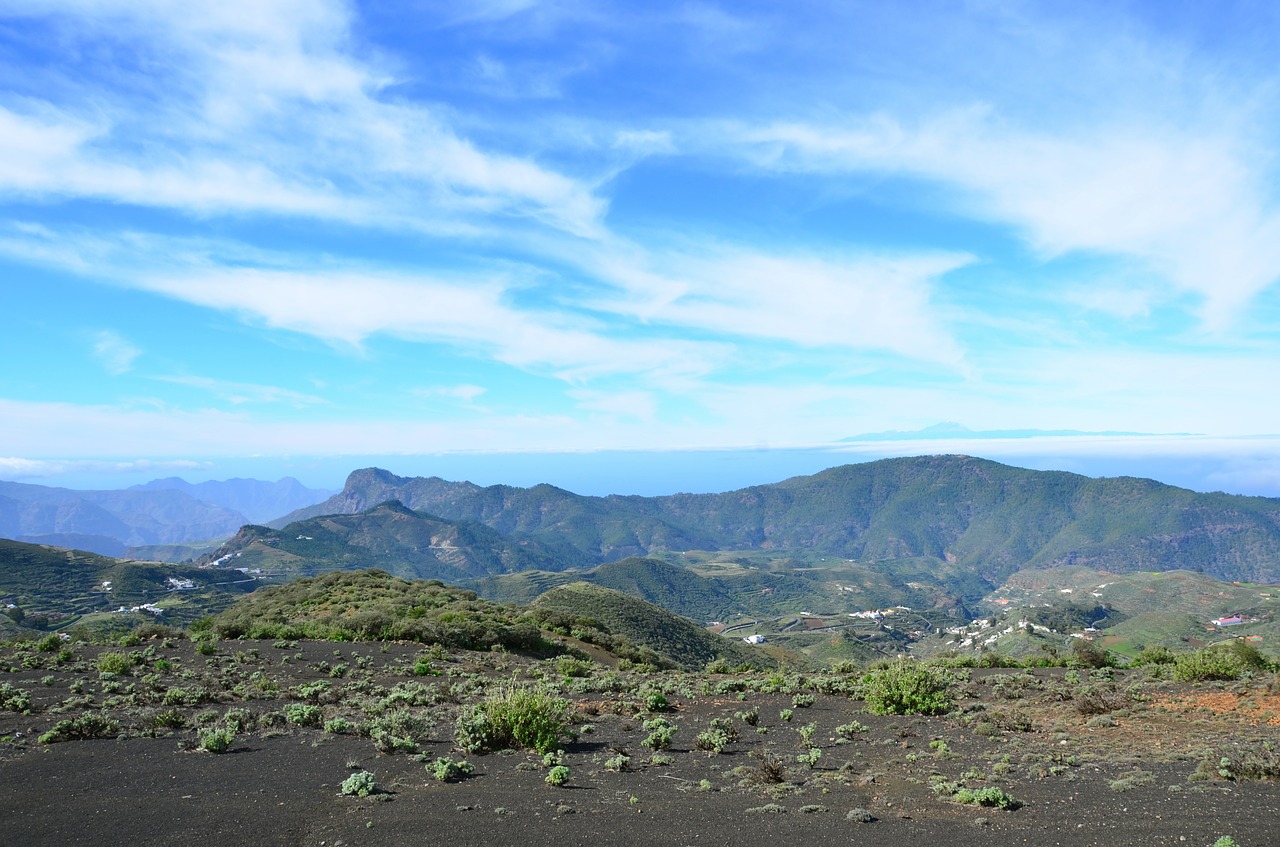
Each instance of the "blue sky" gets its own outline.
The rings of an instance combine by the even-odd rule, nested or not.
[[[727,455],[745,483],[881,455],[955,450],[1037,467],[1155,475],[1195,487],[1280,494],[1275,374],[1280,372],[1280,218],[1277,175],[1280,91],[1273,41],[1280,16],[1276,3],[916,2],[766,3],[434,2],[9,0],[0,7],[0,389],[0,478],[73,485],[181,474],[191,479],[293,473],[313,485],[333,485],[360,463],[503,482],[503,470],[562,478],[586,490],[661,488],[652,468],[670,468],[671,488],[715,488]],[[1003,436],[836,443],[857,434],[921,430],[946,421]],[[1148,434],[1032,437],[1036,430]]]

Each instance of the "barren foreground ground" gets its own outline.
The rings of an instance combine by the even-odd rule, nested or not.
[[[1173,684],[1141,671],[987,670],[954,670],[954,710],[942,717],[868,715],[852,674],[645,674],[495,653],[446,652],[407,645],[224,641],[209,655],[180,639],[112,649],[81,645],[54,651],[7,649],[0,653],[0,686],[0,843],[18,845],[506,845],[697,844],[1056,845],[1209,845],[1228,834],[1242,847],[1280,845],[1280,686],[1270,674],[1232,683]],[[458,711],[513,680],[551,686],[573,703],[575,738],[562,744],[569,779],[560,787],[546,783],[553,763],[530,751],[470,755],[454,745]],[[441,757],[472,763],[475,772],[455,782],[437,781],[431,767]],[[371,771],[381,791],[366,797],[341,795],[342,781],[360,771]],[[199,751],[199,736],[222,726],[234,729],[227,752]],[[667,750],[644,744],[658,715],[676,727]],[[729,739],[718,754],[695,741],[717,718]],[[963,789],[983,790],[1017,808],[963,804]],[[666,709],[651,712],[655,692],[667,699]]]

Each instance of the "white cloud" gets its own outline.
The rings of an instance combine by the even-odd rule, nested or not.
[[[653,384],[683,383],[703,377],[729,360],[733,348],[722,342],[633,336],[564,308],[517,306],[512,295],[528,282],[526,269],[503,269],[435,277],[426,272],[357,266],[310,266],[288,257],[213,242],[120,234],[114,238],[22,229],[0,236],[0,253],[105,279],[119,285],[234,314],[266,327],[309,335],[336,346],[359,349],[369,337],[382,334],[413,341],[447,344],[525,370],[550,374],[572,383],[623,373]]]
[[[105,330],[96,333],[93,339],[93,353],[108,373],[112,375],[121,375],[130,371],[136,358],[143,352],[114,331]]]
[[[466,383],[450,386],[437,386],[416,388],[410,392],[416,396],[427,398],[442,397],[460,401],[465,405],[471,406],[478,398],[487,393],[487,389],[481,386]]]
[[[308,334],[327,341],[357,346],[370,336],[383,333],[412,340],[441,342],[481,351],[506,364],[533,370],[548,369],[561,378],[573,382],[621,372],[648,378],[704,374],[717,354],[716,345],[682,341],[627,340],[609,337],[600,330],[564,315],[517,310],[504,301],[508,285],[500,278],[457,282],[365,272],[298,272],[227,268],[208,272],[195,271],[135,282],[138,287],[207,307],[240,313],[271,327]]]
[[[22,479],[37,479],[89,472],[96,473],[114,473],[127,474],[141,472],[170,472],[196,469],[204,467],[204,463],[190,460],[170,460],[140,459],[124,461],[108,461],[88,459],[33,459],[14,457],[0,457],[0,477],[11,480]]]
[[[910,359],[941,363],[951,368],[961,368],[962,352],[931,303],[932,287],[941,276],[970,262],[970,257],[941,255],[908,257],[858,255],[837,258],[789,255],[720,245],[705,245],[695,254],[611,250],[597,258],[596,273],[620,287],[622,296],[603,296],[588,303],[592,308],[623,314],[654,324],[692,328],[732,337],[775,340],[807,348],[825,347],[864,350],[885,350]]]
[[[654,422],[657,418],[658,405],[656,396],[651,392],[638,390],[612,391],[578,389],[567,392],[575,400],[578,408],[612,418],[628,418],[643,422]]]
[[[333,219],[368,225],[450,230],[460,228],[459,217],[496,214],[530,219],[578,235],[597,234],[605,205],[590,186],[517,155],[484,150],[458,134],[438,112],[381,96],[392,77],[352,52],[349,9],[339,1],[142,3],[101,1],[67,4],[21,3],[7,13],[50,17],[64,25],[61,36],[90,50],[98,44],[120,42],[152,64],[150,87],[109,89],[84,78],[56,85],[58,103],[30,101],[0,109],[0,192],[41,197],[82,196],[203,214],[212,211],[246,211]]]
[[[251,404],[287,404],[298,408],[323,404],[327,402],[321,397],[275,386],[229,381],[190,375],[162,375],[150,377],[155,380],[204,390],[234,405]]]
[[[1135,257],[1145,261],[1179,287],[1204,297],[1203,317],[1212,328],[1222,329],[1254,295],[1280,278],[1280,215],[1261,189],[1269,174],[1246,139],[1198,128],[1177,129],[1116,124],[1050,135],[1009,125],[985,107],[945,113],[911,125],[883,114],[844,124],[779,123],[722,128],[717,136],[764,169],[840,173],[888,171],[923,177],[961,190],[960,210],[1019,227],[1045,258],[1077,250]]]
[[[1154,303],[1159,301],[1159,293],[1149,288],[1092,286],[1070,289],[1063,294],[1064,300],[1090,310],[1110,315],[1117,318],[1131,320],[1149,316]]]

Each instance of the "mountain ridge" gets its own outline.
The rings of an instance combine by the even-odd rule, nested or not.
[[[130,550],[186,544],[231,536],[242,526],[255,521],[236,506],[246,506],[259,520],[277,515],[326,492],[306,488],[290,477],[273,484],[251,479],[190,484],[176,477],[119,490],[84,490],[0,481],[0,538],[75,547],[108,556],[126,555]]]
[[[547,485],[525,488],[446,481],[436,477],[401,477],[377,468],[354,471],[339,495],[270,523],[281,527],[297,517],[366,509],[375,498],[400,500],[409,507],[450,520],[475,520],[516,539],[536,540],[563,551],[576,551],[596,564],[666,550],[807,549],[864,561],[921,557],[961,565],[995,586],[1020,568],[1080,565],[1115,571],[1189,569],[1226,579],[1280,583],[1280,499],[1215,493],[1203,494],[1135,477],[1092,478],[1060,471],[1032,471],[968,456],[926,456],[838,466],[815,474],[716,494],[582,496]]]

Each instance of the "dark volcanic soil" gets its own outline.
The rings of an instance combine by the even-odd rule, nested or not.
[[[1273,678],[1190,687],[1118,673],[1114,681],[1047,671],[959,671],[957,710],[945,717],[875,716],[849,696],[817,693],[812,706],[795,706],[792,696],[828,685],[817,678],[715,675],[631,675],[601,667],[584,678],[564,679],[551,663],[494,653],[432,654],[428,676],[413,673],[427,651],[417,645],[319,644],[224,643],[209,657],[183,641],[121,649],[78,646],[59,663],[52,653],[5,650],[0,657],[12,670],[0,674],[0,698],[26,691],[30,714],[0,711],[0,845],[28,845],[454,845],[746,844],[989,845],[1208,845],[1228,834],[1242,847],[1280,845],[1280,782],[1231,774],[1245,758],[1267,762],[1264,742],[1279,743]],[[542,756],[519,751],[468,757],[453,745],[456,710],[512,676],[553,680],[578,707],[577,739],[563,745],[570,781],[561,787],[548,786]],[[419,754],[379,752],[358,726],[415,698],[408,711],[424,720]],[[651,764],[637,686],[647,681],[663,688],[673,707],[662,714],[678,727],[667,764]],[[36,744],[36,736],[87,711],[117,720],[119,737]],[[938,782],[1003,789],[1023,804],[1015,810],[960,805],[930,786]],[[199,727],[221,726],[230,712],[241,727],[227,754],[194,751]],[[694,749],[694,739],[715,717],[731,720],[739,735],[719,755]],[[345,717],[352,728],[342,733],[287,722],[284,707],[303,703],[319,706],[325,720]],[[477,772],[459,783],[436,782],[426,768],[438,755],[472,761]],[[372,772],[385,793],[363,798],[339,795],[341,781],[360,769]],[[125,675],[100,675],[99,652],[133,652],[136,663]],[[796,760],[805,750],[800,729],[809,725],[820,756],[813,768]],[[762,756],[779,765],[780,782],[766,782]],[[631,757],[621,772],[604,767],[621,750]],[[853,720],[867,727],[842,739],[835,729]],[[868,810],[875,822],[846,819],[852,809]],[[755,727],[735,714],[755,708],[760,716]],[[781,690],[731,691],[741,685]]]

